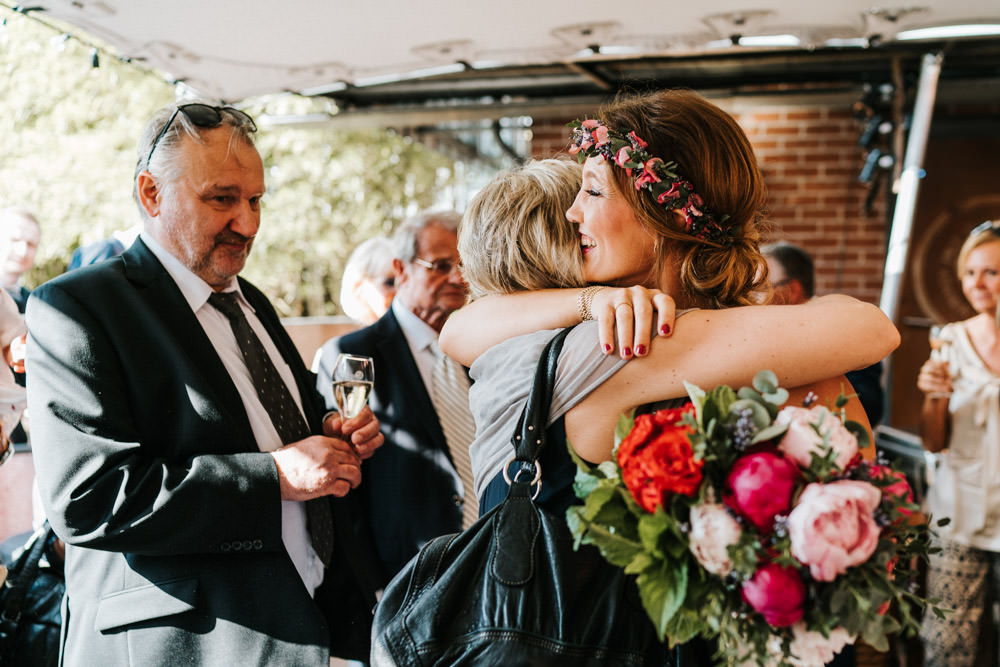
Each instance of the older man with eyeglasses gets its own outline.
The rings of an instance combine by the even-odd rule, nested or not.
[[[437,345],[438,334],[449,315],[466,303],[467,287],[461,275],[456,238],[460,215],[453,211],[425,211],[403,221],[394,234],[396,294],[389,311],[370,326],[324,343],[313,366],[319,376],[318,387],[330,407],[335,406],[331,386],[332,371],[340,352],[373,357],[375,378],[370,404],[382,426],[385,444],[377,456],[363,463],[364,484],[359,489],[379,558],[380,586],[384,586],[427,540],[440,535],[458,532],[478,518],[478,504],[472,485],[468,448],[474,436],[474,424],[468,405],[469,382],[465,369],[443,355]]]
[[[46,513],[57,534],[67,542],[63,665],[329,665],[330,655],[364,658],[374,593],[362,566],[371,557],[355,539],[349,505],[361,478],[361,463],[382,444],[377,422],[369,410],[350,421],[327,415],[311,376],[264,294],[239,277],[260,228],[260,203],[265,191],[263,163],[252,141],[256,126],[249,116],[235,108],[195,103],[163,108],[147,123],[138,146],[134,190],[144,227],[137,241],[119,257],[56,277],[33,292],[27,310],[32,436],[39,486]]]

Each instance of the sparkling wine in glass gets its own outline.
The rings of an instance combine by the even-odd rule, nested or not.
[[[332,384],[334,397],[341,415],[346,419],[355,417],[363,410],[373,386],[374,376],[374,366],[372,357],[340,354],[335,365]]]
[[[937,361],[946,361],[946,348],[948,344],[941,336],[943,326],[938,324],[932,324],[929,330],[929,341],[931,350],[930,355],[931,359]],[[928,395],[932,397],[946,397],[951,395],[947,392],[934,392]]]

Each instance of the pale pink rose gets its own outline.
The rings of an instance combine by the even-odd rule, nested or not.
[[[618,152],[615,157],[615,161],[619,167],[624,167],[630,160],[630,151],[629,147],[622,147]]]
[[[594,138],[597,146],[601,146],[608,143],[609,139],[608,132],[608,128],[602,125],[596,128],[593,133]]]
[[[590,129],[597,128],[601,123],[595,119],[585,119],[581,124],[582,127]]]
[[[812,425],[818,426],[820,433],[828,436],[829,445],[835,453],[835,465],[843,471],[858,452],[857,438],[845,428],[839,418],[831,413],[827,408],[820,406],[809,408],[791,406],[781,409],[775,420],[775,424],[787,424],[788,428],[778,447],[802,468],[808,468],[812,461],[811,454],[824,455],[823,438],[816,431]]]
[[[724,505],[716,503],[705,503],[691,508],[690,519],[689,549],[704,569],[723,578],[732,571],[733,565],[727,550],[728,546],[737,543],[742,532],[740,525],[731,515]]]
[[[830,631],[830,637],[824,637],[822,633],[808,630],[804,622],[800,621],[792,626],[793,639],[790,644],[790,655],[787,662],[796,667],[821,667],[832,661],[837,654],[848,644],[853,644],[855,640],[844,628],[839,626]]]
[[[842,480],[829,483],[813,483],[806,486],[788,517],[788,530],[791,543],[791,554],[803,564],[809,566],[812,577],[819,581],[832,581],[850,567],[864,563],[875,552],[881,532],[872,515],[882,499],[878,488],[867,482]]]

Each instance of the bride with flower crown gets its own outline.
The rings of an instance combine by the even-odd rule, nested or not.
[[[783,387],[827,382],[801,388],[832,399],[846,384],[842,373],[877,362],[898,346],[899,333],[878,308],[845,296],[826,296],[798,306],[758,306],[755,293],[766,289],[766,264],[758,249],[766,192],[750,143],[735,120],[694,91],[664,91],[611,103],[594,118],[574,124],[571,152],[587,158],[582,169],[567,161],[543,160],[498,176],[472,201],[459,232],[464,275],[476,300],[451,316],[440,336],[440,347],[472,370],[471,404],[478,432],[470,451],[481,513],[499,503],[507,492],[501,469],[513,454],[509,439],[529,388],[540,350],[558,329],[586,322],[571,332],[563,347],[550,415],[550,442],[569,442],[580,457],[591,462],[610,461],[618,416],[634,408],[686,396],[684,380],[700,386],[749,384],[758,369],[773,369]],[[559,513],[576,500],[571,487],[576,467],[563,447],[550,447],[542,455],[543,484],[539,503]],[[848,406],[850,417],[867,424],[856,398]],[[686,664],[705,664],[702,658],[684,657]]]

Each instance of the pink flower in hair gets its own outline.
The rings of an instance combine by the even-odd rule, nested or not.
[[[619,167],[626,168],[626,164],[630,161],[630,149],[627,147],[622,147],[615,156],[614,161]]]
[[[601,123],[595,119],[587,119],[581,122],[581,127],[588,129],[592,129],[598,127]]]
[[[656,164],[663,162],[658,158],[652,158],[643,163],[643,172],[636,177],[635,184],[637,191],[646,185],[660,182],[660,178],[655,169]]]
[[[636,135],[634,131],[630,131],[627,135],[633,145],[639,148],[643,149],[647,147],[647,142],[646,142]]]
[[[593,132],[593,136],[595,140],[598,147],[602,146],[608,143],[609,139],[608,128],[600,124]]]
[[[578,153],[581,149],[582,147],[578,145],[574,144],[571,144],[568,149],[569,153],[574,155]]]

